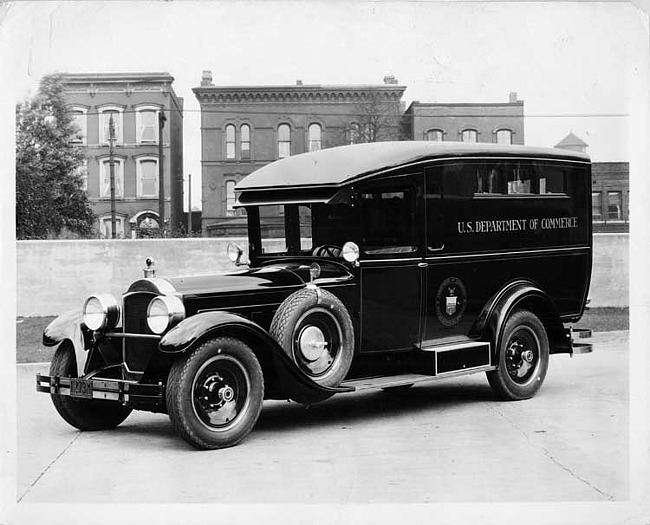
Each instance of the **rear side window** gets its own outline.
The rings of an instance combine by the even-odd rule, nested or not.
[[[474,194],[482,196],[497,195],[527,195],[560,194],[566,193],[566,177],[565,170],[561,167],[521,162],[488,162],[480,164],[471,164],[466,166],[466,170],[472,171],[471,175],[464,172],[464,176],[475,180]]]

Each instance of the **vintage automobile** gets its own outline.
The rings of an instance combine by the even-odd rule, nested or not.
[[[570,151],[490,144],[396,142],[344,146],[285,158],[255,171],[238,184],[238,205],[246,210],[249,238],[248,263],[241,247],[229,245],[229,256],[238,268],[223,274],[175,277],[156,276],[153,260],[147,259],[143,278],[133,283],[120,299],[104,293],[88,297],[81,312],[68,313],[54,320],[44,331],[44,345],[57,346],[49,376],[37,376],[37,390],[50,393],[56,409],[67,422],[82,430],[108,429],[119,425],[133,409],[167,413],[178,434],[198,449],[212,449],[236,445],[253,429],[265,399],[288,399],[303,403],[320,402],[335,394],[370,388],[403,389],[416,383],[483,371],[501,400],[529,399],[542,387],[551,353],[587,353],[592,347],[574,338],[570,324],[579,321],[587,303],[592,260],[590,160],[587,155]]]

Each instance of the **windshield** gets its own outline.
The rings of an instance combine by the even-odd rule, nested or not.
[[[255,253],[261,255],[303,256],[308,255],[338,257],[344,243],[356,237],[358,221],[350,204],[318,204],[295,204],[280,206],[258,206],[259,222],[255,220],[255,212],[249,208],[249,235],[251,243],[255,248]]]

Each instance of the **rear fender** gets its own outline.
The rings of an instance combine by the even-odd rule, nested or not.
[[[550,353],[571,353],[570,337],[568,337],[556,307],[548,295],[539,287],[531,281],[519,280],[510,283],[503,287],[486,305],[481,312],[471,332],[473,336],[484,340],[488,340],[494,343],[493,356],[496,363],[505,325],[514,310],[518,308],[523,308],[530,311],[538,317],[545,327],[549,341]]]
[[[332,388],[324,387],[314,382],[302,372],[280,346],[262,327],[250,320],[238,315],[227,312],[214,311],[200,313],[185,319],[166,334],[159,343],[160,352],[171,354],[181,354],[190,351],[209,339],[221,336],[237,337],[251,347],[261,364],[269,392],[280,398],[289,398],[302,403],[311,403],[323,400],[336,393],[350,391],[348,388]]]
[[[46,346],[55,346],[65,341],[69,341],[74,349],[78,375],[81,377],[84,372],[86,360],[88,355],[86,342],[82,328],[83,318],[82,311],[74,310],[65,313],[59,316],[55,319],[44,329],[42,343]]]

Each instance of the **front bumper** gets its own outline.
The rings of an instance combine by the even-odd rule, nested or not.
[[[131,405],[148,405],[152,408],[164,406],[164,388],[162,384],[141,384],[131,381],[99,378],[83,379],[53,376],[36,375],[36,390],[40,392],[86,399],[112,400]]]

